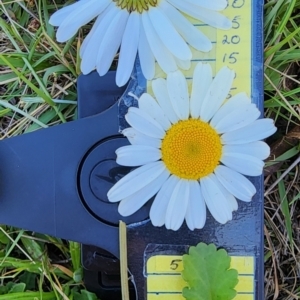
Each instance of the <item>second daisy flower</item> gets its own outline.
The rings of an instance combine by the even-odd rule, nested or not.
[[[175,71],[178,67],[189,69],[192,55],[189,45],[200,51],[209,51],[212,47],[210,40],[185,17],[182,12],[215,28],[230,29],[232,24],[230,20],[218,12],[227,7],[227,0],[95,0],[81,0],[71,5],[64,7],[52,15],[49,21],[53,26],[59,26],[57,33],[57,40],[63,43],[75,35],[79,28],[97,17],[95,24],[81,46],[80,55],[82,60],[81,67],[83,74],[87,74],[96,68],[100,76],[105,75],[109,69],[114,58],[121,45],[116,78],[117,85],[122,86],[129,80],[132,71],[137,52],[139,53],[142,71],[147,80],[151,80],[155,75],[155,59],[165,73]]]
[[[206,220],[206,206],[217,221],[223,224],[232,219],[232,212],[238,208],[237,199],[248,202],[256,192],[255,186],[244,176],[261,176],[264,164],[263,160],[269,156],[269,146],[261,140],[273,134],[276,130],[272,119],[258,119],[261,113],[244,92],[226,100],[234,79],[234,72],[226,67],[222,68],[213,79],[210,65],[199,63],[195,68],[191,93],[189,97],[187,81],[180,71],[168,74],[167,80],[159,79],[152,81],[152,87],[156,100],[145,92],[138,101],[139,108],[131,107],[125,117],[131,127],[122,131],[132,145],[119,148],[116,152],[118,164],[126,166],[139,167],[125,176],[112,187],[108,193],[108,199],[112,202],[119,202],[119,213],[124,216],[131,215],[144,205],[149,199],[155,196],[150,212],[150,218],[154,226],[165,225],[167,229],[178,230],[185,219],[190,230],[203,227]]]

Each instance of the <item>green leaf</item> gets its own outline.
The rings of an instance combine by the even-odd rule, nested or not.
[[[86,290],[81,290],[81,293],[77,292],[74,292],[74,300],[96,300],[98,299],[96,295],[95,294],[90,292]]]
[[[12,109],[7,108],[5,109],[1,109],[0,112],[0,117],[2,117],[8,114],[11,110]]]
[[[5,244],[5,245],[9,243],[10,240],[9,239],[7,235],[8,234],[5,234],[5,228],[4,226],[0,226],[1,227],[4,229],[3,231],[0,231],[0,243]]]
[[[6,286],[1,285],[0,288],[0,295],[7,294],[8,290]]]
[[[11,289],[10,289],[8,293],[17,293],[24,292],[26,288],[26,284],[24,283],[16,283],[18,284],[14,284]]]
[[[20,276],[19,278],[20,282],[24,283],[26,286],[26,290],[34,290],[36,286],[37,278],[37,274],[32,273],[30,272],[24,271]]]
[[[182,277],[189,285],[183,289],[183,296],[188,300],[231,300],[236,296],[236,292],[234,289],[238,282],[238,272],[234,269],[230,269],[230,264],[231,258],[224,249],[217,250],[214,244],[207,245],[203,243],[199,243],[196,247],[192,246],[189,250],[189,254],[183,255],[183,265],[184,269],[182,272]]]
[[[25,236],[21,237],[22,244],[23,244],[27,251],[34,259],[38,260],[42,258],[43,254],[43,250],[38,242],[31,238],[30,236]]]
[[[82,268],[79,268],[73,272],[73,279],[76,283],[81,282],[83,278],[82,277]]]
[[[71,257],[71,261],[73,266],[73,270],[76,270],[81,269],[81,247],[79,243],[71,241],[69,241],[69,248]]]

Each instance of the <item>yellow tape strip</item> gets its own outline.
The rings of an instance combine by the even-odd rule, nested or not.
[[[192,64],[191,68],[186,71],[182,70],[191,85],[191,80],[195,66],[200,61],[211,64],[214,74],[221,69],[222,66],[227,66],[236,72],[236,77],[229,97],[234,95],[239,92],[246,92],[248,96],[251,96],[251,64],[252,60],[251,47],[251,27],[252,5],[252,0],[229,0],[229,5],[222,13],[228,17],[233,21],[233,25],[232,29],[224,31],[213,28],[187,16],[186,17],[213,42],[213,47],[212,51],[205,53],[198,51],[191,47],[193,55]],[[158,65],[156,65],[156,73],[155,78],[166,76]],[[152,94],[151,83],[149,80],[147,88],[148,93]]]
[[[155,300],[153,299],[161,300],[177,300],[184,299],[182,295],[182,289],[186,286],[186,282],[181,278],[181,272],[183,269],[182,256],[161,255],[153,256],[148,259],[146,268],[147,282],[147,300]],[[239,282],[235,288],[238,293],[234,300],[254,300],[254,294],[255,290],[254,281],[254,274],[255,270],[254,263],[254,257],[240,256],[231,256],[231,268],[235,268],[239,274]]]
[[[252,0],[229,0],[228,6],[222,13],[228,17],[233,21],[233,28],[227,31],[217,30],[188,17],[195,26],[209,37],[213,44],[213,49],[208,53],[200,52],[192,48],[193,55],[192,66],[190,70],[183,72],[188,80],[190,87],[195,65],[200,61],[211,64],[214,74],[226,65],[237,73],[229,97],[241,92],[246,92],[251,97],[252,76],[251,71],[252,55],[251,51],[252,41],[251,27],[252,7]],[[184,300],[181,292],[185,284],[181,277],[182,265],[181,256],[160,256],[151,257],[147,263],[147,288],[148,292],[147,297],[148,300]],[[254,300],[254,257],[242,257],[232,256],[231,267],[237,269],[239,273],[239,282],[236,288],[238,294],[234,300]],[[155,78],[166,76],[157,64]],[[151,82],[148,82],[147,91],[152,94]]]

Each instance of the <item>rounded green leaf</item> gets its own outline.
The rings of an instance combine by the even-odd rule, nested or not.
[[[238,282],[238,272],[234,269],[230,269],[231,258],[224,249],[217,250],[216,246],[212,244],[208,245],[200,242],[196,247],[192,246],[189,250],[189,254],[183,255],[183,265],[184,269],[182,272],[183,279],[187,282],[188,286],[183,289],[183,296],[188,300],[231,300],[236,296],[236,292],[234,289]]]

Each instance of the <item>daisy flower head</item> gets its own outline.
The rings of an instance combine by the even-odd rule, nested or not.
[[[227,6],[227,0],[101,0],[80,0],[59,10],[51,16],[49,23],[58,27],[56,38],[60,42],[64,42],[74,36],[80,27],[97,18],[94,25],[82,44],[80,52],[82,73],[87,74],[96,68],[100,76],[105,75],[109,69],[114,58],[120,47],[120,52],[116,77],[116,82],[119,87],[126,84],[132,72],[135,59],[138,52],[142,71],[146,79],[150,80],[154,77],[156,60],[163,71],[167,73],[177,70],[178,66],[185,69],[189,69],[192,55],[189,45],[200,51],[209,51],[212,47],[210,40],[185,17],[182,12],[215,28],[228,29],[233,25],[230,20],[219,12]]]
[[[191,95],[189,95],[187,82],[180,70],[169,74],[166,79],[157,79],[151,82],[155,98],[145,92],[138,100],[139,108],[131,107],[125,117],[131,127],[123,130],[123,134],[127,137],[131,144],[117,149],[117,163],[126,166],[138,167],[118,181],[108,192],[108,199],[112,202],[120,202],[118,209],[121,215],[126,216],[133,214],[155,195],[150,212],[150,218],[154,226],[161,226],[165,225],[167,229],[178,230],[185,220],[189,229],[202,228],[206,220],[206,206],[212,215],[219,223],[223,224],[232,219],[232,212],[238,209],[237,199],[249,202],[256,192],[255,186],[245,176],[257,176],[262,174],[264,164],[263,160],[269,156],[270,150],[267,144],[261,140],[273,134],[276,130],[272,119],[259,119],[261,113],[244,92],[240,93],[226,100],[236,73],[224,66],[213,79],[210,65],[198,63],[194,72]]]

